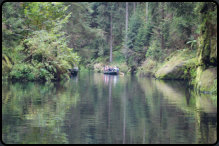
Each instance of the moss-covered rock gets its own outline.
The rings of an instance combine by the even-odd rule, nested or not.
[[[190,71],[191,70],[196,67],[197,63],[197,59],[195,58],[195,54],[190,52],[192,51],[191,50],[185,49],[183,50],[177,51],[170,55],[163,64],[159,68],[156,72],[155,75],[156,78],[161,79],[178,79],[182,80],[185,79],[189,79],[191,78]]]
[[[173,64],[167,64],[162,67],[155,73],[155,77],[161,79],[185,79],[184,74],[184,70],[186,66],[186,64],[183,60],[182,62],[178,62]]]
[[[196,89],[197,89],[202,92],[207,92],[216,93],[217,91],[217,67],[213,67],[206,69],[202,69],[204,68],[200,66],[199,68],[198,66],[197,73],[195,81],[195,85]]]
[[[202,14],[200,18],[202,22],[200,29],[201,34],[200,35],[198,39],[198,49],[197,54],[199,66],[197,69],[196,73],[196,77],[193,82],[195,88],[202,92],[206,92],[217,93],[217,20],[217,14],[216,16],[217,10],[217,6],[213,3],[203,3],[201,7],[200,6],[200,11]]]

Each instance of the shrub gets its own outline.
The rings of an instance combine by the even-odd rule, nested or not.
[[[30,64],[18,63],[20,64],[15,64],[12,69],[10,73],[10,78],[13,80],[23,80],[28,81],[41,80],[46,81],[52,80],[54,79],[54,75],[44,68],[46,67],[41,64],[40,63],[34,66]]]
[[[35,69],[32,65],[28,64],[21,63],[19,64],[14,65],[10,73],[10,78],[16,80],[34,80],[36,79],[37,69]]]
[[[54,76],[49,72],[45,69],[43,68],[42,67],[39,71],[39,75],[37,79],[40,80],[47,80],[48,81],[54,79]]]
[[[79,64],[80,58],[77,54],[77,53],[73,52],[73,48],[69,48],[67,45],[67,41],[65,35],[60,32],[58,33],[53,32],[49,32],[45,30],[40,30],[42,31],[35,31],[32,35],[32,36],[24,40],[22,43],[28,47],[28,50],[26,50],[26,54],[32,54],[33,57],[27,56],[25,60],[31,57],[31,62],[35,62],[36,66],[40,65],[41,69],[37,68],[39,69],[38,77],[34,77],[41,80],[49,80],[54,79],[59,80],[63,77],[60,75],[67,73],[69,68],[70,69],[74,67],[74,66]],[[53,77],[55,76],[56,78]]]
[[[123,64],[117,65],[119,68],[120,72],[127,73],[128,73],[129,68],[128,67],[125,63],[121,63]]]

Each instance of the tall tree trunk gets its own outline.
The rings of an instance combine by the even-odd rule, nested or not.
[[[164,31],[162,27],[161,28],[161,49],[164,49],[165,47],[164,40],[163,31]],[[166,3],[162,2],[161,5],[161,15],[162,19],[161,21],[163,24],[164,20],[164,4]]]
[[[162,33],[161,36],[161,49],[164,49],[165,48],[164,41],[164,37]]]
[[[111,10],[110,19],[110,62],[112,62],[112,12]]]
[[[145,20],[147,24],[148,18],[148,2],[146,2],[146,11],[145,9],[146,15]]]
[[[135,15],[136,9],[136,4],[137,3],[133,2],[133,9]]]
[[[128,41],[128,35],[127,37],[128,31],[128,2],[126,2],[126,18],[125,31],[125,51],[126,49],[125,54],[127,57],[128,47],[127,43]]]
[[[163,20],[164,18],[164,8],[165,2],[162,2],[161,5],[161,14]]]

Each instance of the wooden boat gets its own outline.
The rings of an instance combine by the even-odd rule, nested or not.
[[[114,75],[118,75],[120,73],[117,71],[104,71],[104,74]]]

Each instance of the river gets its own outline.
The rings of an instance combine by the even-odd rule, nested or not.
[[[9,144],[19,143],[23,144],[37,143],[44,144],[51,143],[90,144],[109,143],[107,144],[127,143],[140,144],[144,143],[149,144],[153,143],[172,144],[194,144],[198,143],[211,144],[215,143],[217,139],[217,105],[216,98],[208,94],[198,94],[188,89],[185,82],[181,81],[162,81],[151,78],[131,76],[132,75],[118,76],[103,75],[99,73],[85,72],[80,72],[77,77],[74,77],[67,81],[48,83],[26,82],[18,82],[14,83],[8,82],[2,82],[2,139],[4,143]]]

